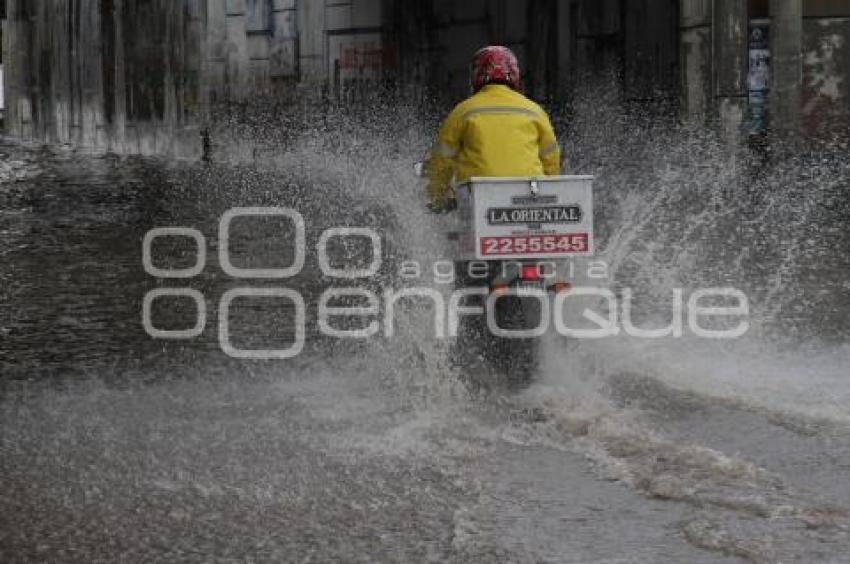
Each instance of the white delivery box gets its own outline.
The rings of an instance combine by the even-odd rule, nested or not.
[[[460,260],[553,259],[592,255],[594,246],[592,184],[593,176],[548,176],[531,178],[475,177],[457,187],[459,218],[457,241]]]

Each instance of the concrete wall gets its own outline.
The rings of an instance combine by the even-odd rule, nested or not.
[[[179,3],[166,0],[8,0],[5,40],[7,113],[5,123],[8,133],[25,138],[94,147],[125,153],[167,153],[179,155],[195,152],[199,116],[202,110],[199,96],[202,67],[200,58],[204,7],[199,0],[189,0]]]
[[[685,118],[692,121],[704,121],[708,119],[714,107],[713,95],[712,54],[712,0],[682,0],[680,11],[680,35],[681,45],[680,52],[682,113]]]
[[[712,10],[712,59],[714,104],[719,122],[729,136],[736,136],[740,130],[746,115],[747,105],[748,41],[748,5],[740,0],[714,0]]]
[[[801,119],[804,132],[815,133],[826,131],[849,131],[850,125],[850,6],[847,17],[815,18],[806,19],[803,23],[802,64]]]
[[[392,3],[385,0],[297,0],[296,5],[298,44],[297,65],[302,86],[322,86],[335,96],[350,96],[367,83],[381,81],[394,67],[394,49],[388,47],[387,36]]]
[[[382,82],[396,67],[395,48],[387,39],[388,27],[385,23],[389,17],[387,4],[381,0],[340,0],[326,3],[324,30],[326,30],[324,60],[327,83],[332,94],[343,99],[354,100],[368,94],[374,86]]]
[[[198,153],[200,131],[216,104],[246,101],[259,96],[289,98],[306,90],[321,90],[347,101],[375,91],[374,85],[393,78],[433,95],[456,101],[468,94],[468,63],[473,52],[485,44],[506,44],[515,50],[523,68],[526,89],[536,98],[568,99],[575,84],[593,73],[620,77],[619,85],[629,99],[667,98],[676,86],[675,0],[634,0],[624,13],[622,0],[259,0],[2,0],[9,6],[6,24],[8,131],[14,135],[128,153]]]
[[[620,69],[623,52],[623,43],[621,31],[623,16],[620,11],[622,4],[616,0],[604,0],[596,2],[583,1],[571,3],[571,32],[575,47],[573,58],[574,78],[584,80],[589,76],[609,73]]]
[[[802,0],[770,0],[771,32],[771,71],[773,82],[771,89],[770,112],[772,117],[771,126],[775,129],[780,129],[792,132],[799,130],[799,124],[801,101],[803,4]]]
[[[394,26],[400,36],[399,49],[400,71],[402,76],[424,80],[439,94],[455,100],[469,94],[468,69],[470,57],[479,47],[489,44],[505,44],[515,51],[524,70],[525,89],[535,98],[569,99],[575,84],[585,83],[588,76],[616,77],[616,86],[626,99],[652,101],[670,98],[677,90],[679,64],[677,30],[678,0],[631,0],[627,3],[617,0],[473,0],[462,2],[446,0],[396,1]]]
[[[681,0],[679,26],[681,81],[679,92],[681,97],[681,111],[684,118],[691,121],[718,121],[730,135],[739,130],[746,116],[747,98],[747,87],[746,83],[748,59],[747,41],[748,37],[748,12],[746,3],[739,0]]]
[[[717,117],[732,131],[747,114],[745,77],[747,72],[747,53],[746,30],[750,16],[770,16],[771,88],[768,113],[771,129],[779,131],[813,133],[843,128],[846,133],[850,108],[850,4],[842,0],[773,0],[753,1],[747,4],[736,0],[680,0],[681,80],[682,114],[686,119],[700,121]]]
[[[247,101],[259,96],[286,99],[308,92],[323,92],[342,100],[353,100],[377,91],[376,84],[395,81],[413,92],[455,102],[468,94],[468,63],[473,51],[486,44],[506,44],[516,51],[524,70],[526,90],[537,99],[569,100],[576,86],[601,75],[623,100],[653,103],[680,98],[683,116],[697,121],[718,118],[734,131],[746,114],[748,3],[741,0],[363,0],[0,0],[7,7],[3,34],[7,130],[14,135],[130,153],[165,153],[192,156],[200,151],[200,132],[216,104]],[[770,6],[775,67],[772,109],[775,123],[796,128],[800,115],[806,130],[818,130],[850,113],[850,8],[844,0],[752,0],[749,5]]]
[[[279,93],[289,89],[298,78],[298,28],[296,4],[295,0],[206,0],[205,44],[205,92],[208,101],[213,104],[223,101],[241,101],[257,94]]]
[[[679,44],[678,31],[679,17],[678,0],[634,0],[629,3],[629,8],[623,15],[625,56],[624,57],[624,87],[627,98],[633,100],[656,100],[676,97],[678,93],[679,61]]]
[[[5,0],[7,11],[4,39],[6,59],[6,99],[10,102],[4,125],[11,135],[125,153],[160,154],[194,157],[201,153],[200,132],[211,107],[220,102],[242,101],[257,95],[290,92],[299,78],[298,38],[295,0]]]

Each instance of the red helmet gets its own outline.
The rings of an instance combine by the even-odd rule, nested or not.
[[[484,86],[491,83],[503,83],[517,90],[520,86],[520,72],[517,58],[511,50],[502,46],[489,46],[481,49],[474,55],[471,65],[471,85],[475,93]]]

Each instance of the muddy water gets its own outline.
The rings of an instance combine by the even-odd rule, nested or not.
[[[374,141],[347,134],[344,154],[322,133],[262,167],[234,164],[196,165],[90,156],[4,144],[0,151],[18,172],[16,181],[1,183],[0,398],[0,557],[4,562],[144,560],[590,562],[846,561],[850,548],[850,389],[847,379],[845,255],[829,245],[844,212],[830,200],[846,179],[831,173],[822,200],[799,199],[805,219],[779,201],[740,203],[726,195],[721,163],[704,154],[697,168],[687,155],[636,155],[629,173],[598,149],[605,143],[579,125],[574,154],[584,170],[602,177],[603,258],[611,267],[612,287],[639,283],[644,295],[641,321],[655,323],[668,312],[659,306],[672,287],[696,288],[701,283],[740,285],[752,298],[752,331],[738,342],[708,342],[693,338],[648,342],[624,337],[578,343],[547,339],[540,373],[526,391],[470,395],[462,384],[464,368],[449,363],[450,343],[433,338],[431,311],[413,304],[399,312],[395,337],[350,341],[322,337],[315,328],[316,305],[322,291],[342,282],[323,277],[313,250],[323,229],[339,226],[373,227],[382,235],[384,260],[373,289],[400,286],[397,268],[403,260],[434,260],[443,252],[438,226],[418,212],[419,186],[408,178],[407,165],[426,144],[423,135],[401,152],[383,151],[382,167],[364,167]],[[288,206],[304,215],[310,249],[302,273],[284,281],[234,280],[218,264],[218,221],[233,206]],[[246,287],[297,289],[307,304],[307,338],[303,353],[287,361],[239,361],[220,352],[217,302],[228,289]],[[197,228],[208,240],[208,266],[192,280],[165,280],[145,273],[141,242],[148,229],[168,226]],[[142,297],[153,288],[194,288],[204,296],[209,320],[200,337],[177,341],[150,338],[141,324]],[[286,347],[293,339],[293,309],[286,301],[235,302],[230,314],[234,343],[244,348]],[[242,267],[287,266],[292,260],[290,224],[275,219],[235,224],[231,246]],[[191,241],[167,238],[153,246],[161,268],[188,268],[196,259]],[[183,300],[165,301],[152,311],[157,328],[180,329],[193,325],[195,306]],[[369,258],[368,248],[338,245],[331,248],[333,260],[360,262]],[[782,197],[804,189],[784,172]],[[723,242],[748,237],[752,244],[744,251]],[[692,181],[696,203],[681,191]],[[812,254],[832,261],[820,268]],[[805,223],[817,217],[823,231]],[[441,288],[425,275],[421,284]]]

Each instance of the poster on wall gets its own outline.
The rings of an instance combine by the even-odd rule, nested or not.
[[[341,98],[355,97],[373,88],[380,82],[388,66],[392,66],[392,53],[388,51],[380,32],[352,32],[335,34],[329,37],[329,66],[332,90]]]
[[[750,20],[749,29],[749,62],[747,82],[750,130],[750,135],[757,135],[766,132],[768,125],[768,101],[771,81],[770,72],[770,33],[769,20],[765,19]]]

